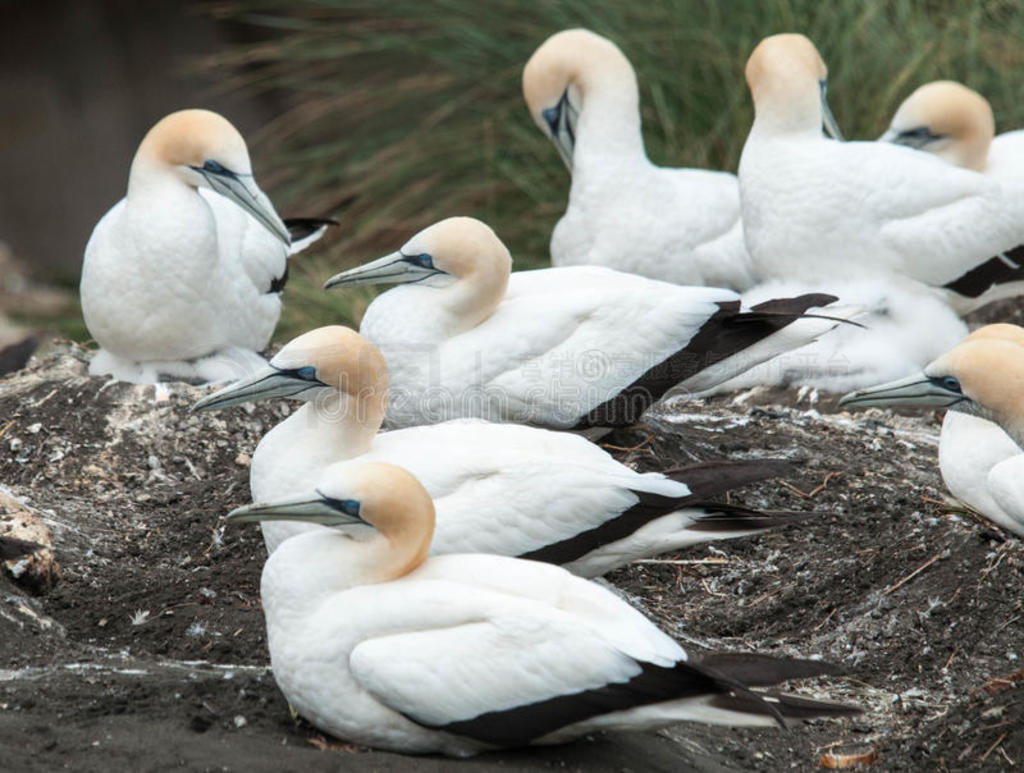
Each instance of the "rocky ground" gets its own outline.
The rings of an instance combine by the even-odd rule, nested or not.
[[[614,455],[642,469],[658,469],[683,460],[776,455],[801,462],[793,478],[749,487],[733,500],[753,506],[820,511],[820,515],[784,532],[693,549],[631,566],[608,577],[687,646],[823,657],[846,665],[850,675],[796,687],[808,694],[858,703],[866,709],[862,718],[754,731],[682,725],[660,733],[598,736],[565,747],[486,755],[471,761],[415,760],[420,770],[768,770],[812,768],[848,752],[873,758],[876,770],[998,769],[1024,763],[1024,546],[945,503],[935,461],[939,423],[935,415],[902,416],[875,410],[852,416],[793,392],[780,391],[740,399],[664,406],[641,427],[603,439]],[[411,768],[411,759],[348,747],[292,719],[269,671],[257,588],[264,552],[257,527],[224,529],[220,516],[247,500],[248,457],[262,433],[288,411],[283,403],[195,416],[187,408],[205,390],[174,384],[160,390],[87,378],[82,350],[65,348],[0,382],[0,513],[33,515],[52,530],[61,579],[37,594],[6,574],[0,578],[0,746],[6,770],[397,770]]]

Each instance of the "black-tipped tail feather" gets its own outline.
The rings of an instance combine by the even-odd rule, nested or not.
[[[807,314],[807,309],[826,306],[838,300],[837,296],[814,293],[789,298],[768,300],[742,312],[738,300],[717,303],[719,310],[709,317],[684,347],[649,370],[616,395],[593,409],[577,423],[574,429],[585,429],[591,427],[623,427],[637,423],[645,411],[673,387],[721,361],[752,346]]]
[[[337,226],[338,222],[334,220],[325,218],[285,218],[283,221],[289,232],[290,237],[293,243],[301,241],[330,226]]]

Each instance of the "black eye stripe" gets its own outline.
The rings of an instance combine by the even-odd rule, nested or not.
[[[402,260],[407,263],[415,266],[427,269],[435,269],[432,256],[426,253],[423,253],[415,255],[403,255]]]
[[[360,518],[360,502],[356,500],[346,499],[339,499],[326,496],[318,491],[325,504],[334,509],[356,518]]]
[[[949,391],[962,394],[962,386],[957,378],[950,376],[937,376],[929,379],[932,383],[947,391]]]

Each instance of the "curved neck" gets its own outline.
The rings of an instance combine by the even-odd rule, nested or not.
[[[750,135],[759,134],[775,136],[796,136],[803,135],[823,139],[822,128],[823,121],[820,86],[814,82],[805,88],[780,90],[775,90],[767,86],[755,97],[755,116]]]
[[[387,397],[387,389],[369,391],[364,394],[354,395],[331,389],[322,389],[301,407],[295,414],[310,433],[316,435],[309,442],[323,444],[341,459],[358,456],[370,450],[373,439],[382,425]]]
[[[630,71],[611,75],[584,86],[581,106],[576,129],[576,140],[573,155],[573,174],[587,173],[589,169],[599,167],[603,174],[607,174],[610,167],[648,163],[642,136],[638,91],[634,75]]]

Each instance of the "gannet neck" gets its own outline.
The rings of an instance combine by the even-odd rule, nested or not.
[[[523,75],[523,94],[530,112],[540,129],[555,142],[551,124],[545,117],[545,112],[558,109],[563,99],[578,115],[573,139],[572,168],[574,175],[599,161],[606,172],[608,162],[618,164],[646,162],[639,109],[639,93],[635,71],[621,50],[609,40],[585,29],[571,29],[553,35],[538,48],[526,65]]]
[[[994,115],[988,101],[980,94],[959,83],[952,81],[935,81],[919,87],[897,109],[885,138],[897,144],[902,144],[928,151],[952,164],[982,172],[986,167],[988,152],[995,133]]]
[[[752,133],[772,135],[808,135],[820,138],[823,120],[822,89],[827,77],[827,69],[813,43],[801,34],[781,34],[766,38],[755,48],[746,65],[746,78],[755,105],[755,117]]]
[[[442,313],[443,334],[449,336],[471,329],[490,317],[506,294],[511,270],[511,254],[489,226],[478,220],[466,217],[453,217],[439,222],[418,233],[403,246],[401,253],[407,255],[429,255],[444,277],[438,283],[424,289],[424,294],[429,293]]]

